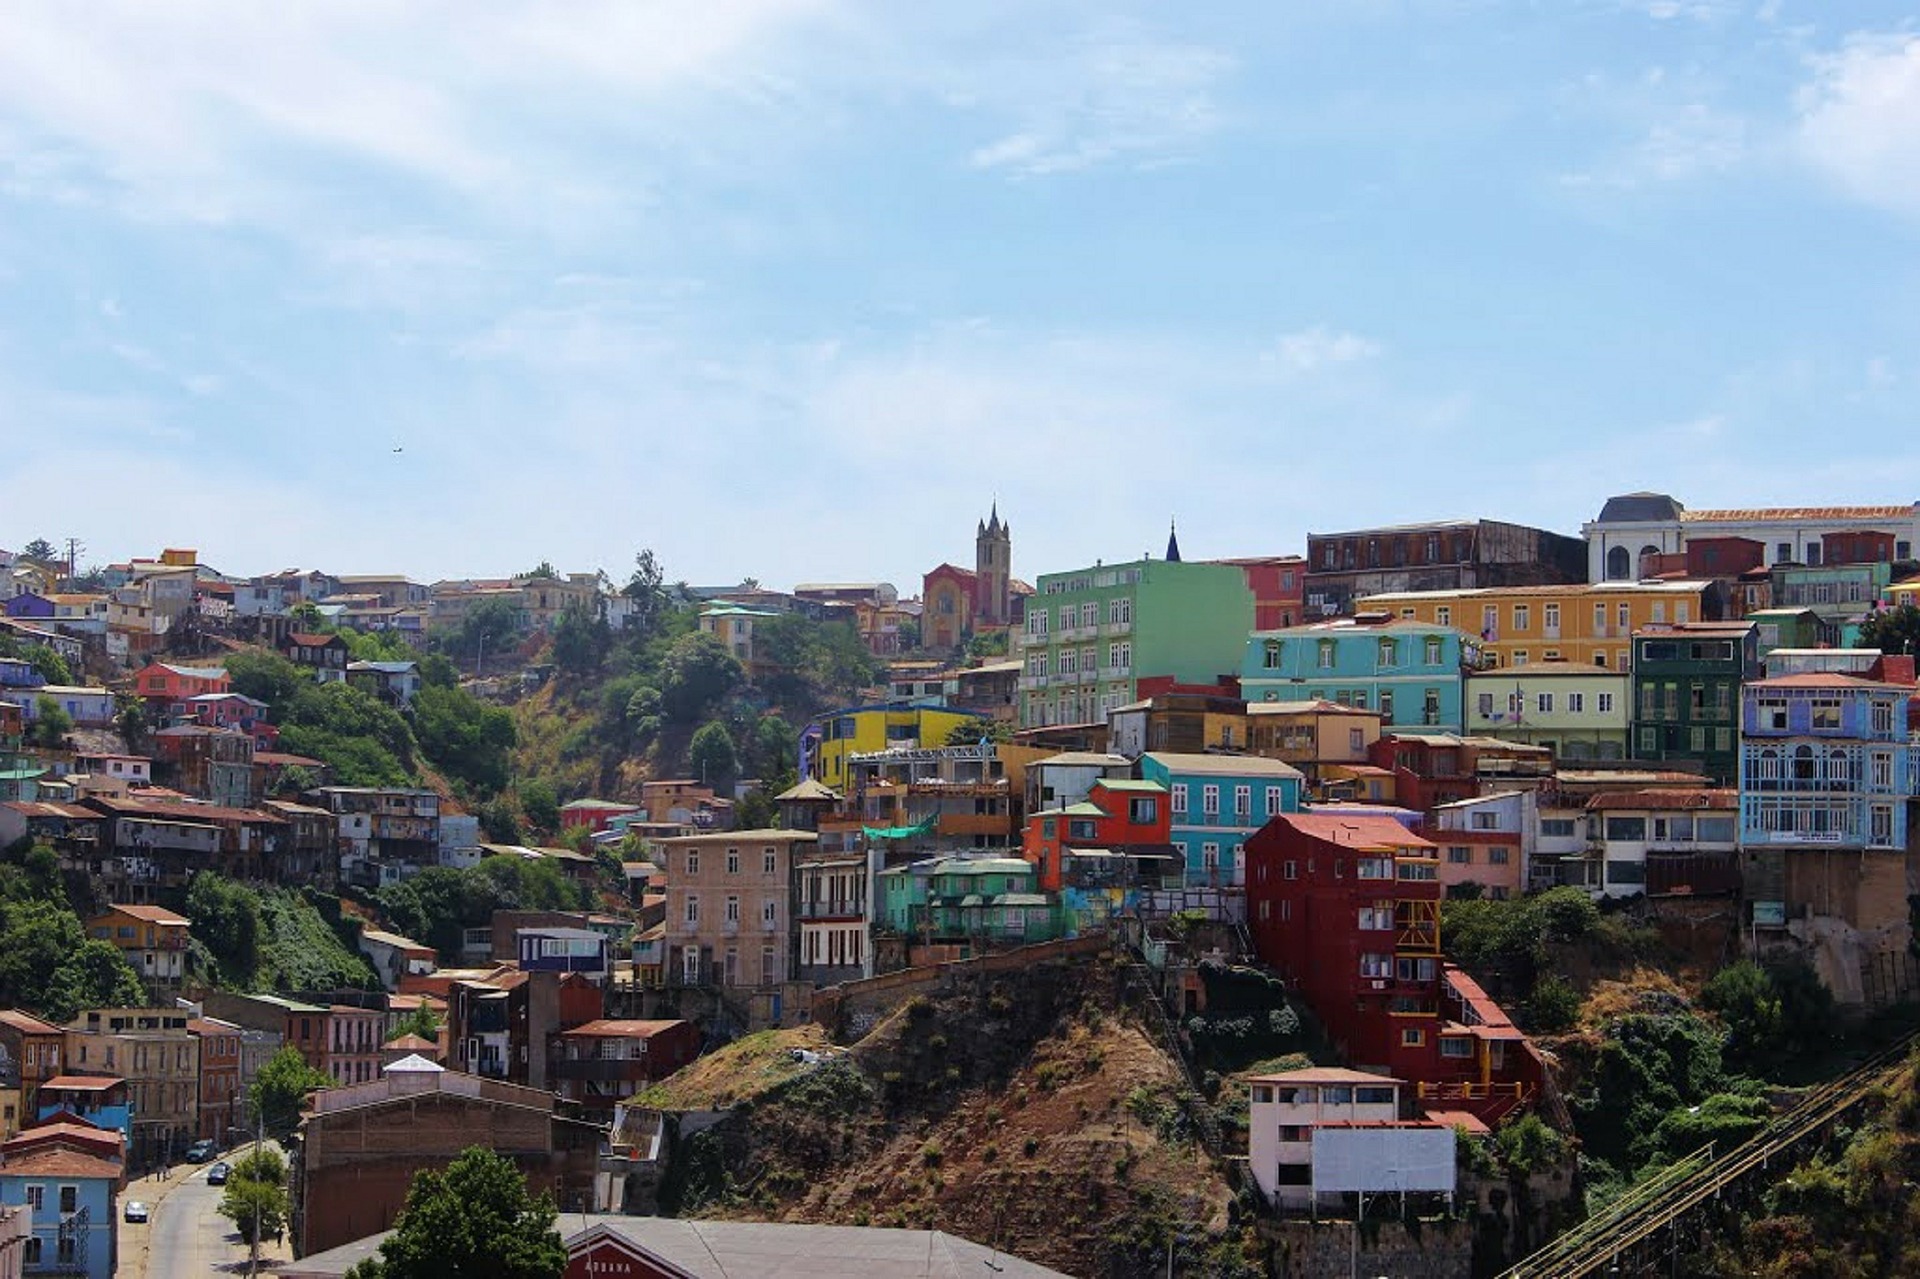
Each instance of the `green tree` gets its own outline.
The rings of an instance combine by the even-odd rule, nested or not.
[[[116,694],[115,726],[129,751],[138,752],[145,746],[151,725],[145,701],[136,695],[128,694]]]
[[[298,1048],[288,1045],[261,1067],[249,1092],[249,1102],[254,1116],[263,1123],[267,1135],[283,1140],[290,1136],[298,1122],[301,1103],[309,1092],[332,1086],[333,1080],[329,1075],[308,1065]]]
[[[138,1007],[147,1004],[147,995],[138,975],[115,946],[105,940],[87,939],[63,956],[51,976],[40,1005],[48,1017],[57,1024],[68,1022],[87,1008]]]
[[[566,1248],[556,1228],[557,1214],[551,1195],[530,1196],[524,1176],[511,1160],[479,1145],[464,1150],[443,1172],[427,1169],[416,1174],[404,1208],[376,1256],[352,1268],[348,1279],[558,1279],[567,1263]]]
[[[425,686],[449,689],[457,688],[459,681],[458,668],[446,657],[439,653],[429,653],[421,658],[419,664],[421,679]]]
[[[949,729],[943,744],[949,746],[973,746],[984,740],[996,743],[1011,742],[1011,728],[1003,721],[981,718],[957,723]]]
[[[702,719],[712,707],[738,687],[744,677],[742,665],[716,636],[702,632],[684,636],[673,644],[662,664],[660,689],[663,713],[671,722],[690,724]]]
[[[611,642],[611,632],[604,618],[585,605],[573,604],[562,610],[554,625],[552,644],[552,657],[555,664],[563,673],[578,676],[589,674],[601,667]]]
[[[1773,1052],[1780,1044],[1784,1024],[1782,1003],[1771,976],[1763,967],[1749,961],[1741,961],[1721,969],[1707,984],[1701,992],[1701,1005],[1719,1015],[1727,1031],[1725,1053],[1731,1060],[1744,1064],[1751,1063]]]
[[[194,875],[187,894],[186,913],[192,923],[192,936],[207,947],[221,967],[222,975],[231,980],[249,982],[259,964],[260,906],[258,895],[251,889],[207,870]]]
[[[626,628],[644,638],[653,634],[667,605],[667,596],[663,586],[664,574],[658,561],[651,549],[644,549],[635,555],[635,567],[621,593],[632,602],[627,613]]]
[[[429,684],[419,689],[414,698],[412,727],[422,752],[440,770],[455,779],[486,792],[496,792],[507,784],[510,771],[509,755],[518,738],[512,715],[503,708],[489,706],[462,689]]]
[[[1896,607],[1880,609],[1872,613],[1860,627],[1859,646],[1869,648],[1877,648],[1885,654],[1920,654],[1920,608],[1910,604],[1902,604]]]
[[[560,820],[558,800],[552,785],[543,779],[535,778],[521,781],[517,789],[521,810],[530,824],[541,832],[552,832],[558,829]]]
[[[411,1012],[397,1019],[386,1038],[388,1042],[411,1034],[428,1041],[436,1040],[440,1030],[439,1020],[431,1008],[423,1004]]]
[[[689,746],[688,761],[690,771],[706,785],[722,790],[730,787],[738,772],[738,759],[732,738],[725,725],[717,721],[709,721],[694,733]]]
[[[57,557],[57,551],[52,542],[44,538],[34,538],[27,543],[21,553],[25,558],[48,562],[54,561]]]
[[[543,559],[539,564],[521,576],[526,579],[558,580],[560,575],[557,569],[548,561]]]
[[[294,629],[303,633],[318,634],[329,633],[334,629],[314,601],[301,600],[288,610],[288,617]]]
[[[481,601],[468,610],[454,634],[453,651],[461,657],[483,658],[486,653],[500,653],[507,649],[521,630],[521,611],[515,603],[505,598],[495,597]]]
[[[415,737],[405,718],[395,709],[361,690],[339,681],[301,686],[281,713],[283,749],[317,758],[330,767],[338,784],[372,786],[407,785],[414,780]]]
[[[785,719],[777,715],[763,715],[753,726],[748,747],[748,765],[755,775],[770,785],[796,774],[798,734]]]
[[[87,941],[80,920],[65,902],[33,898],[27,876],[16,868],[6,867],[12,874],[0,877],[0,933],[6,944],[0,947],[0,1000],[7,1006],[46,1009],[53,978],[63,961]]]
[[[233,691],[266,703],[278,714],[283,714],[301,690],[314,684],[314,674],[281,655],[263,650],[247,650],[228,655],[225,664]]]
[[[284,1232],[290,1216],[291,1206],[287,1188],[287,1165],[280,1153],[269,1146],[232,1160],[228,1181],[216,1211],[233,1222],[245,1242],[279,1238]]]
[[[29,738],[36,744],[52,749],[60,749],[73,726],[72,719],[53,697],[41,696],[36,699],[36,718],[30,729]]]
[[[31,663],[46,683],[56,685],[72,685],[75,678],[67,661],[51,647],[44,644],[33,644],[25,647],[22,654],[23,659]]]

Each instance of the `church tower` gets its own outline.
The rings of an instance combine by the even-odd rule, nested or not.
[[[1011,534],[1010,524],[1003,524],[997,515],[997,500],[993,506],[989,520],[980,524],[976,536],[975,624],[978,628],[1005,626],[1011,617],[1011,578],[1010,574]]]

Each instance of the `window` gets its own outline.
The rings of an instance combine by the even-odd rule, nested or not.
[[[1566,702],[1567,712],[1571,714],[1579,714],[1584,712],[1584,693],[1578,692],[1568,692]]]
[[[1607,841],[1644,842],[1646,838],[1646,822],[1644,817],[1634,816],[1610,816],[1605,819],[1605,832]]]
[[[1217,870],[1219,866],[1219,844],[1212,842],[1206,842],[1201,845],[1201,870],[1211,872]]]
[[[740,919],[740,898],[736,895],[728,895],[725,900],[725,922],[736,925]]]
[[[1632,629],[1631,620],[1631,607],[1629,603],[1622,602],[1617,605],[1616,612],[1616,622],[1622,636],[1630,635]]]
[[[1392,977],[1392,955],[1377,953],[1363,953],[1359,960],[1360,975],[1364,978],[1387,979]]]
[[[1184,817],[1188,809],[1188,785],[1184,783],[1174,783],[1171,788],[1171,794],[1170,807],[1172,815],[1176,817]]]
[[[1364,731],[1358,728],[1349,729],[1349,754],[1358,755],[1365,750]],[[1270,808],[1269,813],[1278,810]]]
[[[1472,865],[1472,847],[1464,846],[1450,846],[1447,850],[1447,856],[1449,864],[1456,865]]]
[[[1099,606],[1097,601],[1087,601],[1082,604],[1080,610],[1080,623],[1083,628],[1091,628],[1097,626],[1099,618]]]
[[[697,875],[699,871],[699,850],[689,849],[686,855],[686,870],[689,875]]]
[[[1218,817],[1220,810],[1220,787],[1215,784],[1208,784],[1203,786],[1203,815],[1209,817]]]
[[[1892,735],[1893,709],[1891,702],[1875,701],[1871,708],[1871,722],[1873,735],[1877,737],[1886,737]]]
[[[1836,700],[1815,700],[1811,706],[1811,725],[1814,731],[1837,731],[1841,726],[1841,704]]]
[[[1373,905],[1359,907],[1357,926],[1360,931],[1391,931],[1395,928],[1394,907],[1392,901],[1377,901]]]
[[[1499,846],[1495,846],[1487,849],[1489,865],[1506,865],[1509,861],[1509,849]]]
[[[1471,1058],[1473,1054],[1472,1040],[1464,1036],[1443,1036],[1440,1041],[1440,1053],[1443,1058]]]
[[[1252,808],[1252,785],[1236,785],[1234,792],[1234,813],[1237,818],[1243,820],[1250,819]]]
[[[1397,664],[1398,645],[1396,640],[1389,638],[1384,638],[1379,641],[1378,648],[1378,662],[1380,666],[1391,667]]]
[[[1072,674],[1077,673],[1078,661],[1078,649],[1066,648],[1058,651],[1056,658],[1056,673],[1063,674]]]
[[[1322,639],[1318,645],[1318,668],[1323,669],[1333,669],[1335,662],[1335,641]]]
[[[1293,860],[1288,860],[1283,863],[1283,878],[1287,880],[1296,880],[1298,877],[1298,863]]]
[[[1437,624],[1443,626],[1451,626],[1451,607],[1446,605],[1441,605],[1436,608],[1435,616]]]
[[[1870,842],[1878,847],[1892,844],[1893,816],[1891,807],[1886,805],[1873,805],[1870,811]]]
[[[58,1210],[61,1215],[70,1215],[78,1210],[78,1186],[69,1184],[60,1186],[58,1200],[59,1206]]]
[[[1491,693],[1482,693],[1478,694],[1477,702],[1478,714],[1481,719],[1491,719],[1494,713],[1495,696]]]
[[[775,902],[766,900],[763,904],[762,917],[763,925],[771,926],[777,924],[777,907]]]
[[[1129,625],[1132,619],[1131,598],[1114,598],[1108,604],[1108,616],[1110,624],[1121,625]]]
[[[777,853],[775,849],[770,847],[763,850],[763,875],[773,875],[777,873]]]
[[[1129,819],[1133,825],[1149,825],[1157,820],[1157,801],[1147,796],[1129,800]]]
[[[1401,1035],[1401,1043],[1403,1047],[1420,1047],[1424,1045],[1426,1032],[1422,1029],[1409,1027],[1402,1030]]]
[[[689,925],[697,925],[699,918],[699,898],[695,895],[689,895],[685,901],[685,922]]]
[[[1538,712],[1544,714],[1552,714],[1554,707],[1554,696],[1552,692],[1539,692],[1536,697],[1536,707]]]
[[[1512,610],[1513,616],[1513,629],[1517,632],[1523,632],[1530,629],[1530,605],[1515,605]]]
[[[1283,811],[1284,799],[1283,787],[1271,785],[1266,788],[1265,803],[1265,815],[1270,818],[1274,815]]]
[[[726,874],[735,875],[739,873],[740,865],[739,851],[734,848],[728,848],[726,854]]]
[[[1543,625],[1549,638],[1557,635],[1560,625],[1560,605],[1556,603],[1548,603],[1543,605]]]
[[[36,1215],[44,1210],[44,1185],[30,1184],[26,1188],[26,1201],[32,1208]]]

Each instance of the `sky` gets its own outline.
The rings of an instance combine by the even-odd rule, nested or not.
[[[1920,244],[1920,24],[1910,6],[1822,0],[1225,0],[1197,6],[1098,0],[701,0],[244,2],[11,0],[0,14],[0,547],[77,536],[99,564],[187,545],[223,571],[405,572],[418,580],[508,574],[541,562],[624,577],[641,547],[656,551],[671,581],[894,581],[909,595],[941,560],[971,565],[975,522],[997,501],[1021,578],[1160,551],[1173,518],[1187,559],[1303,552],[1307,532],[1476,515],[1576,532],[1612,493],[1654,488],[1697,508],[1920,499]]]

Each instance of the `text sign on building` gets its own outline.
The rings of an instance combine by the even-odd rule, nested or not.
[[[1312,1188],[1317,1193],[1360,1192],[1453,1192],[1456,1184],[1456,1135],[1450,1127],[1353,1128],[1318,1127],[1312,1138]]]

